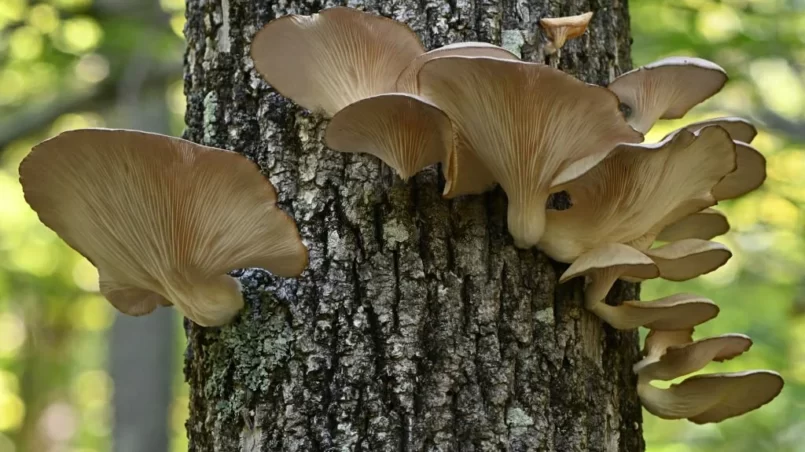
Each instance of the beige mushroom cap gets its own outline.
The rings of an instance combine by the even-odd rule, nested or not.
[[[656,237],[657,240],[669,242],[693,238],[705,240],[709,240],[717,236],[722,235],[728,232],[730,227],[727,217],[721,212],[712,208],[708,208],[684,217],[665,227]]]
[[[743,142],[735,141],[737,161],[736,169],[725,177],[722,181],[713,188],[712,195],[718,200],[724,200],[737,198],[756,189],[762,185],[766,178],[766,159],[757,149]]]
[[[752,123],[745,119],[737,117],[720,117],[689,124],[684,128],[695,133],[703,128],[716,125],[726,129],[732,140],[750,144],[757,135],[757,130]]]
[[[152,311],[158,305],[174,304],[185,315],[200,325],[220,325],[230,320],[243,305],[239,282],[226,274],[237,268],[261,267],[281,276],[297,276],[307,266],[307,251],[291,218],[277,207],[274,187],[261,174],[257,166],[241,155],[162,135],[122,130],[87,129],[68,132],[38,144],[20,165],[20,180],[28,203],[38,214],[41,221],[98,268],[102,292],[116,308],[127,314],[142,315]]]
[[[475,154],[506,192],[509,200],[508,227],[518,247],[525,248],[536,244],[544,231],[545,206],[551,187],[578,177],[601,160],[618,142],[637,142],[642,138],[625,123],[618,109],[617,100],[608,90],[581,82],[569,75],[545,65],[492,58],[453,56],[433,59],[425,63],[419,74],[420,92],[446,112]]]
[[[546,53],[551,54],[562,48],[567,40],[576,38],[584,34],[593,15],[592,11],[583,14],[571,16],[555,18],[544,18],[540,19],[540,24],[548,36],[551,40],[550,46],[546,46]]]
[[[617,306],[611,306],[604,303],[595,303],[589,309],[600,318],[616,329],[627,330],[643,326],[655,330],[684,330],[703,323],[717,316],[719,312],[718,306],[709,299],[690,294],[678,294],[652,301],[626,301]]]
[[[691,57],[669,57],[655,62],[623,74],[611,82],[608,88],[616,93],[621,102],[627,105],[631,110],[628,120],[630,125],[642,133],[647,133],[658,119],[677,119],[682,117],[693,107],[720,91],[727,81],[727,75],[723,68],[709,61]]]
[[[635,365],[635,372],[644,378],[651,380],[671,380],[700,370],[712,361],[725,361],[738,356],[748,350],[752,345],[751,339],[747,336],[739,334],[727,334],[684,344],[668,346],[663,354],[658,357],[649,357]],[[647,342],[654,338],[646,338]]]
[[[645,408],[651,413],[663,419],[687,419],[698,424],[717,422],[749,412],[766,404],[775,398],[781,391],[784,383],[782,378],[778,373],[764,370],[742,372],[696,375],[685,380],[681,383],[672,385],[667,389],[662,389],[652,386],[645,380],[641,380],[638,385],[638,394]]]
[[[724,244],[697,239],[686,239],[667,244],[658,248],[650,249],[645,252],[656,264],[660,271],[660,277],[667,280],[678,281],[685,281],[713,271],[724,265],[732,256],[731,252]]]
[[[453,129],[449,119],[439,108],[426,100],[410,94],[394,93],[366,98],[349,105],[334,115],[326,130],[325,141],[328,146],[338,151],[367,153],[375,156],[394,169],[403,179],[407,179],[421,170],[446,158],[447,154],[453,147]]]
[[[640,249],[648,248],[665,226],[716,203],[711,191],[725,176],[735,169],[736,155],[735,146],[724,129],[712,125],[695,134],[683,129],[657,144],[621,144],[606,159],[582,176],[561,187],[569,193],[573,206],[565,210],[549,210],[546,215],[547,220],[546,229],[538,246],[554,259],[565,262],[571,261],[580,254],[603,243],[625,243]]]
[[[559,282],[563,283],[571,279],[581,276],[590,276],[590,281],[585,290],[585,304],[587,308],[592,310],[599,302],[603,301],[616,280],[623,276],[629,276],[644,279],[659,277],[659,271],[653,261],[643,253],[629,246],[620,244],[605,244],[579,256],[561,276]]]
[[[269,84],[282,94],[307,109],[331,116],[348,105],[364,98],[395,91],[397,78],[410,62],[426,51],[414,32],[404,24],[387,18],[366,13],[353,8],[334,7],[309,16],[294,15],[282,17],[267,24],[253,38],[250,52],[256,68]]]

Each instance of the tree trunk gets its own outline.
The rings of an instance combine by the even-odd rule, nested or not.
[[[638,359],[637,333],[613,331],[582,309],[580,281],[559,286],[556,280],[566,266],[554,263],[538,251],[516,250],[506,229],[506,197],[501,191],[448,201],[441,198],[443,180],[436,168],[427,169],[405,184],[374,157],[334,152],[321,144],[326,121],[299,108],[269,88],[255,71],[248,50],[253,34],[277,15],[314,13],[321,4],[236,0],[188,0],[185,90],[188,98],[187,137],[196,142],[235,150],[258,162],[277,188],[283,207],[294,216],[310,252],[310,266],[300,279],[283,280],[254,269],[241,272],[247,307],[234,324],[214,330],[185,322],[189,341],[184,370],[192,392],[187,426],[191,451],[522,451],[643,451],[640,407],[630,366]],[[503,44],[527,60],[557,63],[542,56],[543,39],[537,19],[594,10],[595,16],[587,35],[566,44],[558,66],[588,82],[603,84],[630,67],[628,10],[620,0],[571,1],[558,10],[550,0],[501,3],[477,0],[427,3],[409,0],[370,2],[349,4],[405,22],[417,32],[428,49],[467,39]],[[612,301],[636,297],[636,286],[618,283]]]

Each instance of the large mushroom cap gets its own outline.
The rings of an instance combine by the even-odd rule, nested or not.
[[[540,24],[548,36],[551,40],[550,44],[546,49],[549,54],[561,49],[567,40],[576,38],[584,34],[593,15],[593,12],[588,12],[578,15],[554,18],[544,18],[540,19]]]
[[[629,124],[642,133],[647,133],[658,119],[677,119],[682,117],[693,107],[720,91],[728,79],[724,69],[712,62],[698,58],[688,57],[672,57],[657,61],[621,75],[610,83],[609,89],[616,93],[621,102],[628,106],[631,111],[628,118]]]
[[[217,325],[227,322],[243,304],[239,283],[225,273],[237,268],[261,267],[281,276],[297,276],[307,264],[307,251],[291,218],[276,207],[275,189],[261,174],[257,166],[239,154],[198,145],[181,139],[148,133],[120,130],[88,129],[63,133],[36,146],[20,165],[20,179],[27,201],[38,214],[41,221],[98,268],[104,295],[122,312],[138,315],[148,313],[159,304],[173,303],[187,316],[201,325]]]
[[[712,193],[716,200],[724,200],[737,198],[756,189],[762,185],[766,178],[766,159],[758,150],[746,143],[735,141],[737,161],[735,170],[724,177],[722,181],[714,187]]]
[[[731,359],[747,351],[752,345],[751,339],[747,336],[739,334],[728,334],[684,344],[672,344],[667,347],[664,353],[657,359],[650,359],[643,365],[637,364],[635,370],[641,377],[653,380],[671,380],[697,371],[703,368],[712,361],[722,361]],[[656,338],[646,338],[647,342]]]
[[[640,141],[641,136],[626,125],[618,109],[617,99],[606,89],[586,84],[556,69],[540,64],[480,57],[454,57],[435,58],[424,64],[419,74],[420,92],[446,112],[475,154],[506,192],[509,200],[508,227],[518,247],[530,247],[537,243],[543,232],[546,201],[552,186],[579,176],[598,162],[618,143]]]
[[[698,424],[717,422],[746,413],[767,404],[779,394],[783,386],[783,379],[775,372],[762,370],[744,372],[698,375],[685,379],[682,383],[672,385],[667,389],[660,389],[652,386],[645,381],[638,385],[638,393],[645,408],[654,415],[664,419],[687,419]]]
[[[716,209],[708,208],[684,217],[668,225],[656,236],[656,240],[669,242],[693,238],[705,240],[709,240],[717,236],[722,235],[728,232],[730,228],[726,215]]]
[[[732,140],[747,143],[751,143],[757,134],[757,130],[752,123],[745,119],[737,117],[722,117],[702,121],[690,124],[684,127],[689,131],[696,132],[706,127],[713,126],[719,126],[726,130],[730,136]]]
[[[621,144],[603,161],[581,177],[562,187],[569,193],[573,205],[569,210],[548,210],[546,230],[538,246],[554,259],[566,262],[602,243],[627,243],[641,249],[650,246],[655,237],[667,225],[717,203],[710,192],[725,176],[735,169],[736,155],[735,146],[724,129],[712,125],[695,134],[683,129],[657,144]]]
[[[255,35],[251,47],[251,54],[257,70],[277,91],[310,111],[320,111],[330,116],[350,104],[364,98],[394,91],[398,76],[413,59],[426,51],[412,30],[400,22],[345,7],[333,7],[311,16],[294,15],[282,17],[269,23]]]
[[[438,107],[425,100],[409,94],[394,93],[370,97],[351,104],[338,112],[332,119],[327,128],[325,138],[326,144],[333,149],[344,152],[362,152],[376,156],[395,170],[405,180],[427,166],[434,164],[446,158],[453,145],[453,129],[449,119]]]
[[[717,305],[710,300],[696,295],[682,293],[652,301],[626,301],[617,306],[611,306],[604,303],[597,303],[590,308],[596,315],[616,329],[628,330],[642,326],[654,330],[671,331],[688,329],[705,322],[717,316],[719,309]]]
[[[722,266],[731,258],[732,254],[727,247],[719,243],[696,239],[687,239],[670,243],[661,247],[648,250],[644,253],[656,263],[660,271],[660,278],[675,281],[685,281],[713,271]]]

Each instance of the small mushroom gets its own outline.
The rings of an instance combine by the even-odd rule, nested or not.
[[[652,386],[646,378],[638,379],[638,394],[644,407],[651,413],[663,419],[686,419],[698,424],[718,422],[746,413],[767,404],[779,394],[784,384],[782,377],[776,372],[764,370],[697,375],[689,378],[678,384],[673,384],[667,390]]]
[[[663,279],[674,281],[685,281],[713,271],[722,266],[731,258],[732,254],[723,244],[699,239],[685,239],[645,251],[646,255],[650,257],[659,269],[660,275]]]
[[[737,198],[756,189],[762,185],[766,178],[766,159],[758,150],[746,143],[735,140],[737,161],[735,170],[724,177],[724,179],[715,186],[712,193],[716,200],[724,200]]]
[[[345,7],[333,7],[311,16],[292,15],[279,18],[266,25],[254,36],[251,47],[251,55],[257,70],[277,91],[307,109],[331,116],[351,103],[376,95],[396,91],[397,78],[413,59],[426,52],[415,33],[403,23]]]
[[[752,345],[751,339],[747,336],[739,334],[728,334],[683,344],[669,343],[669,339],[674,340],[679,336],[652,331],[646,338],[646,344],[649,354],[634,366],[634,371],[642,378],[650,380],[671,380],[700,370],[712,361],[723,361],[731,359],[747,351]],[[655,344],[649,345],[649,341],[666,346],[664,348]]]
[[[654,330],[678,330],[687,329],[703,323],[717,316],[719,312],[718,306],[710,300],[696,295],[682,293],[651,301],[625,301],[620,305],[612,306],[602,302],[592,304],[591,311],[614,328],[624,330],[637,328],[642,326]]]
[[[725,130],[717,126],[709,126],[694,134],[683,129],[656,144],[621,144],[603,161],[581,177],[560,187],[568,192],[573,204],[568,210],[548,210],[546,231],[537,246],[558,261],[571,262],[579,255],[603,243],[618,243],[629,244],[641,250],[647,249],[665,227],[688,215],[698,212],[717,203],[710,191],[736,166],[735,146]]]
[[[449,119],[439,108],[426,100],[410,94],[394,93],[365,98],[349,105],[334,115],[326,130],[325,141],[328,146],[338,151],[367,153],[375,156],[394,169],[403,179],[407,179],[425,167],[437,163],[446,158],[448,152],[453,146],[453,129]]]
[[[540,19],[540,24],[550,39],[549,43],[545,47],[545,53],[548,55],[553,54],[563,47],[567,40],[576,38],[584,34],[593,15],[592,11],[583,14],[571,16],[555,18],[544,18]]]
[[[730,228],[726,215],[716,209],[708,208],[684,217],[668,225],[658,235],[656,240],[669,242],[693,238],[705,240],[709,240],[717,236],[722,235],[728,232]]]
[[[145,315],[160,305],[174,304],[186,317],[203,326],[221,325],[229,321],[244,305],[239,282],[226,274],[231,270],[250,267],[264,268],[279,276],[290,277],[299,275],[307,264],[307,253],[293,220],[277,207],[275,189],[261,174],[257,166],[241,155],[166,136],[125,130],[86,129],[63,133],[36,146],[20,165],[20,179],[27,202],[38,214],[41,221],[98,268],[102,294],[119,310],[129,315]]]
[[[698,58],[688,57],[673,57],[660,60],[623,74],[611,82],[608,86],[628,108],[630,112],[627,119],[630,125],[642,133],[647,133],[658,119],[677,119],[682,117],[693,107],[720,91],[728,79],[724,69],[712,62]]]
[[[506,192],[509,201],[508,226],[517,247],[526,248],[537,244],[544,230],[546,201],[553,187],[578,177],[602,160],[617,143],[640,141],[642,137],[625,123],[618,109],[616,98],[605,89],[584,83],[563,72],[541,64],[481,57],[454,57],[435,58],[424,64],[419,74],[420,92],[446,112],[475,154]]]
[[[753,124],[745,119],[737,117],[721,117],[698,122],[687,125],[685,129],[696,132],[705,127],[716,125],[726,129],[732,140],[750,144],[757,135],[757,130]]]
[[[586,276],[588,280],[585,290],[585,304],[586,308],[595,312],[617,279],[627,276],[642,279],[651,279],[659,276],[659,271],[655,263],[647,256],[641,252],[629,246],[621,244],[605,244],[579,256],[563,274],[558,282],[563,283],[571,279],[581,276]]]

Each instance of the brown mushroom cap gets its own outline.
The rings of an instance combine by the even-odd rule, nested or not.
[[[652,301],[626,301],[617,306],[611,306],[604,303],[595,303],[589,309],[608,324],[617,329],[625,330],[632,329],[642,326],[654,330],[684,330],[705,322],[717,316],[719,309],[717,305],[708,299],[690,294],[678,294]]]
[[[702,121],[690,124],[684,128],[695,133],[703,128],[716,125],[726,129],[732,140],[750,144],[757,135],[757,130],[752,123],[745,119],[737,117],[722,117]]]
[[[480,57],[441,57],[426,62],[419,73],[420,92],[446,112],[475,154],[506,192],[509,200],[508,227],[518,247],[530,247],[538,242],[544,227],[545,205],[552,186],[581,174],[602,159],[618,142],[638,142],[642,137],[627,126],[617,108],[617,100],[606,89],[586,84],[556,69],[540,64]]]
[[[696,239],[686,239],[670,243],[666,245],[648,250],[644,253],[655,262],[659,269],[661,278],[674,281],[685,281],[713,271],[724,265],[732,256],[731,251],[725,246],[719,243]]]
[[[663,354],[655,359],[649,358],[635,365],[635,370],[641,377],[651,380],[671,380],[697,371],[703,368],[712,361],[725,361],[738,356],[748,350],[752,345],[751,339],[747,336],[739,334],[726,334],[689,343],[668,346]]]
[[[584,34],[593,15],[592,11],[578,15],[555,18],[544,18],[540,19],[540,24],[548,36],[551,40],[551,44],[545,48],[549,55],[562,48],[567,40],[576,38]]]
[[[269,84],[282,94],[307,109],[331,116],[348,105],[362,99],[384,93],[394,92],[398,76],[414,58],[424,53],[425,49],[413,31],[404,24],[387,18],[344,7],[334,7],[309,16],[294,15],[282,17],[267,24],[253,38],[250,52],[256,68]]]
[[[657,61],[621,75],[610,83],[609,89],[616,93],[619,99],[631,109],[628,119],[630,125],[642,133],[647,133],[658,119],[677,119],[682,117],[693,107],[720,91],[728,79],[724,69],[712,62],[698,58],[688,57],[672,57]]]
[[[574,206],[565,210],[549,210],[546,215],[547,220],[546,229],[538,246],[554,259],[565,262],[571,261],[580,254],[603,243],[619,243],[630,244],[642,250],[650,246],[657,234],[667,225],[717,203],[710,192],[727,174],[734,170],[736,158],[735,147],[724,129],[712,125],[695,134],[683,129],[657,144],[621,144],[606,159],[579,178],[561,187],[569,193]]]
[[[758,150],[743,142],[735,141],[737,158],[736,169],[725,177],[721,182],[714,187],[712,193],[716,200],[724,200],[736,198],[756,189],[762,185],[766,178],[766,159]]]
[[[717,422],[746,413],[767,404],[779,394],[784,384],[781,376],[775,372],[764,370],[742,372],[696,375],[685,380],[681,383],[672,385],[667,389],[662,389],[652,386],[645,380],[640,380],[638,387],[638,394],[645,408],[651,413],[663,419],[687,419],[698,424]]]
[[[656,240],[669,242],[693,238],[705,240],[709,240],[717,236],[722,235],[728,232],[730,228],[726,215],[716,209],[708,208],[684,217],[668,225],[656,236]]]
[[[239,282],[225,274],[237,268],[261,267],[281,276],[297,276],[307,264],[307,251],[291,218],[277,207],[274,187],[261,174],[257,166],[241,155],[162,135],[122,130],[87,129],[68,132],[38,144],[20,165],[20,179],[27,201],[38,214],[41,221],[98,268],[102,292],[122,312],[134,315],[146,314],[160,304],[172,303],[189,318],[201,325],[220,325],[230,320],[243,305]]]
[[[439,108],[426,100],[410,94],[394,93],[366,98],[349,105],[334,115],[326,130],[325,141],[328,146],[338,151],[367,153],[375,156],[394,169],[404,180],[428,166],[445,159],[453,144],[453,129],[449,119]]]
[[[620,244],[605,244],[579,256],[563,274],[558,282],[563,283],[571,279],[581,276],[590,276],[590,281],[585,290],[585,304],[587,308],[593,310],[597,303],[603,301],[616,280],[623,276],[630,276],[645,279],[656,278],[659,274],[658,269],[652,260],[639,251],[629,246]]]

